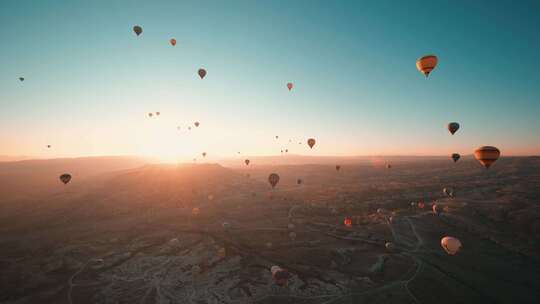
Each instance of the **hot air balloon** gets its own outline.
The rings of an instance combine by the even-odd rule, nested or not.
[[[287,87],[289,91],[291,91],[293,87],[293,84],[289,82],[288,84],[287,82]]]
[[[297,183],[298,185],[302,184],[302,179],[297,179]]]
[[[418,205],[418,208],[423,209],[425,207],[425,203],[424,202],[420,202],[416,205]]]
[[[64,173],[66,174],[63,174],[59,177],[62,183],[63,182],[65,184],[69,183],[72,177],[70,174]]]
[[[316,140],[312,138],[311,138],[307,140],[307,142],[310,148],[313,148],[314,144],[315,146]]]
[[[206,75],[207,73],[205,69],[202,68],[198,70],[198,74],[202,80]]]
[[[336,171],[338,171],[342,168],[341,167],[340,165],[336,165],[335,167]]]
[[[455,122],[450,122],[449,124],[448,122],[447,128],[452,135],[456,134],[455,133],[460,127],[459,123]]]
[[[451,156],[451,157],[455,163],[456,162],[460,159],[460,154],[456,153],[453,153]]]
[[[277,135],[276,134],[275,139],[278,139],[280,137]]]
[[[155,113],[157,117],[158,116],[160,115],[160,112],[157,112]]]
[[[208,200],[212,201],[214,199],[214,195],[210,194],[208,196]]]
[[[225,258],[226,256],[226,249],[223,247],[222,247],[218,249],[217,254],[220,258]]]
[[[273,247],[273,244],[270,242],[268,242],[264,245],[269,249]]]
[[[425,78],[427,78],[431,71],[436,67],[438,60],[436,56],[434,55],[429,55],[419,58],[416,62],[416,66],[419,71],[427,77]]]
[[[140,26],[137,25],[133,27],[133,30],[136,34],[138,37],[142,32],[143,31],[142,28]]]
[[[153,113],[148,113],[148,116],[151,117],[153,116]]]
[[[285,149],[285,153],[288,153],[288,149]]]
[[[383,214],[385,212],[384,209],[380,208],[378,208],[376,212],[379,214]]]
[[[173,46],[177,45],[176,44],[176,39],[173,38],[169,40],[170,44]]]
[[[197,127],[201,124],[197,121],[195,122],[194,123],[195,127]]]
[[[348,217],[345,217],[344,220],[344,222],[343,222],[345,226],[350,228],[351,226],[352,228],[352,219]]]
[[[19,79],[22,83],[25,79],[24,77],[19,77]]]
[[[196,207],[192,209],[192,215],[194,216],[198,216],[200,213],[200,208]]]
[[[483,146],[475,150],[474,154],[476,159],[487,169],[500,157],[500,151],[496,147],[490,146]]]
[[[287,282],[290,277],[290,275],[288,271],[278,266],[273,266],[271,267],[272,279],[276,285],[280,286],[284,286],[288,283]]]
[[[246,165],[249,165],[250,161],[249,159],[245,159],[245,161],[244,161]]]
[[[47,148],[51,148],[51,145],[47,145]]]
[[[459,239],[450,236],[446,236],[441,239],[441,245],[444,250],[450,255],[454,255],[458,253],[461,249],[462,245]]]
[[[273,189],[276,186],[279,181],[280,178],[278,174],[275,173],[271,173],[268,178],[268,180],[272,187]]]
[[[392,165],[390,164],[386,164],[386,168],[389,169],[393,168],[392,167]]]
[[[191,130],[191,126],[188,126],[188,130]]]
[[[203,152],[202,155],[204,157],[206,157],[206,152]]]

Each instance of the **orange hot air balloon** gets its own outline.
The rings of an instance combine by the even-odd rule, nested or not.
[[[436,56],[434,55],[429,55],[419,58],[416,62],[416,66],[419,71],[427,77],[425,78],[427,78],[431,71],[436,67],[438,60]]]
[[[293,84],[289,82],[288,84],[287,82],[287,87],[289,91],[291,91],[293,87]]]
[[[347,216],[344,220],[344,225],[347,227],[352,227],[352,219],[348,217]]]
[[[459,239],[450,236],[446,236],[441,239],[441,245],[444,250],[450,255],[454,255],[458,253],[461,249],[462,245]]]
[[[273,189],[276,186],[279,181],[280,178],[278,174],[275,173],[271,173],[268,178],[268,180],[272,187]]]
[[[197,121],[195,122],[194,123],[195,127],[197,127],[201,124]]]
[[[246,165],[249,165],[250,161],[251,160],[247,159],[244,161]]]
[[[207,73],[205,69],[202,68],[198,70],[198,74],[202,80],[206,75]]]
[[[460,154],[456,153],[454,153],[451,155],[451,157],[455,163],[456,162],[460,159],[460,156],[461,158]]]
[[[69,183],[72,177],[70,174],[64,173],[66,174],[62,174],[59,178],[61,181],[62,182],[65,184]]]
[[[487,169],[500,157],[500,151],[496,147],[490,146],[483,146],[475,150],[474,154],[476,159]]]
[[[455,122],[452,122],[447,125],[447,128],[452,135],[456,134],[455,133],[460,127],[459,123]]]
[[[142,32],[143,31],[142,28],[140,26],[137,25],[133,27],[133,30],[136,34],[138,37]]]
[[[313,148],[314,144],[315,146],[316,140],[313,138],[309,138],[307,142],[310,148]]]
[[[338,171],[342,168],[341,167],[340,165],[336,165],[335,167],[336,171]]]
[[[177,45],[176,44],[176,39],[173,38],[169,40],[170,44],[173,46]]]

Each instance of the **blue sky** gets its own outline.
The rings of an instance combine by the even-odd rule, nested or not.
[[[190,159],[202,151],[209,151],[209,156],[226,156],[241,152],[256,155],[279,154],[280,148],[290,148],[291,153],[325,155],[445,155],[454,152],[468,154],[481,144],[498,146],[504,155],[540,154],[540,82],[538,56],[540,52],[540,6],[539,2],[483,1],[1,1],[0,6],[0,126],[1,154],[47,157],[92,155],[136,154]],[[440,62],[428,80],[415,69],[415,59],[427,54],[436,54]],[[318,138],[316,149],[288,144],[288,139],[305,142],[308,137]],[[463,127],[453,137],[445,130],[445,123],[457,120]],[[176,130],[198,120],[202,126],[193,132]],[[141,25],[144,33],[137,38],[131,30],[134,25]],[[208,70],[205,80],[198,79],[197,71],[201,66]],[[147,119],[146,112],[162,112],[159,119]],[[178,40],[175,48],[168,44],[169,38]],[[290,93],[286,87],[288,81],[296,85]],[[20,75],[27,79],[22,83],[17,80]],[[273,140],[274,135],[280,135],[280,141]]]

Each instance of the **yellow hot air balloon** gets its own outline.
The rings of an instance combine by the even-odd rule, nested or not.
[[[459,239],[450,236],[446,236],[441,239],[441,245],[444,250],[450,255],[454,255],[458,253],[461,249],[462,245]]]
[[[438,60],[436,56],[434,55],[427,55],[420,58],[416,61],[416,66],[419,71],[427,77],[425,78],[427,78],[431,71],[436,67]]]
[[[496,147],[490,146],[483,146],[477,149],[476,149],[474,153],[475,157],[484,167],[489,168],[500,156],[500,151]]]
[[[313,138],[309,138],[307,142],[310,148],[313,148],[314,144],[315,146],[316,140]]]

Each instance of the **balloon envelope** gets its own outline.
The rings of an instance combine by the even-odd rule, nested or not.
[[[427,55],[417,59],[416,64],[417,69],[423,74],[424,74],[427,78],[430,73],[436,66],[438,61],[437,57],[434,55]]]
[[[313,148],[314,144],[315,146],[316,140],[313,138],[309,138],[307,142],[310,148]]]
[[[66,174],[63,174],[59,177],[62,183],[63,182],[65,184],[69,183],[72,177],[70,174],[64,173]]]
[[[195,127],[197,127],[201,124],[198,122],[196,122],[194,123]]]
[[[288,84],[287,82],[287,87],[289,91],[291,91],[293,87],[293,84],[289,82]]]
[[[133,30],[136,34],[138,37],[142,32],[143,31],[142,28],[140,26],[137,25],[133,27]]]
[[[452,135],[456,134],[455,133],[460,127],[459,123],[455,122],[452,122],[447,125],[447,128]]]
[[[246,165],[249,165],[250,161],[251,160],[247,159],[244,161]]]
[[[25,80],[25,78],[23,77],[19,77],[19,79],[21,82]]]
[[[446,236],[441,239],[441,245],[444,250],[450,255],[454,255],[458,253],[462,246],[461,242],[456,238],[450,236]]]
[[[170,38],[170,44],[173,46],[177,45],[176,44],[176,39],[172,38],[171,40]]]
[[[460,156],[461,158],[460,154],[456,153],[454,153],[451,155],[451,157],[455,163],[456,162],[460,159]]]
[[[489,168],[500,156],[500,151],[496,147],[490,146],[484,146],[475,150],[475,154],[474,152],[475,157],[485,168]]]
[[[275,173],[271,173],[268,178],[268,180],[272,187],[273,189],[276,186],[279,181],[280,178],[278,174]]]
[[[335,167],[337,172],[338,171],[342,168],[341,167],[340,165],[336,165]]]
[[[204,77],[205,77],[207,73],[206,70],[201,68],[201,69],[198,70],[198,74],[202,80]]]

